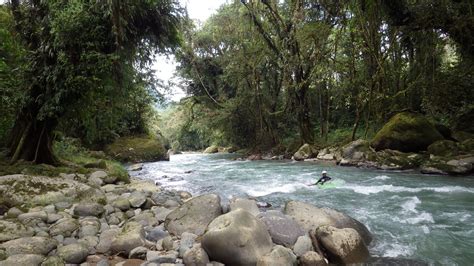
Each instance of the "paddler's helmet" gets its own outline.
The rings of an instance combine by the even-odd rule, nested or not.
[[[323,169],[322,174],[327,174],[327,172],[328,171],[324,170]]]

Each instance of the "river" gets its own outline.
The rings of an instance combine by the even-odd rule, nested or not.
[[[374,240],[369,248],[372,256],[415,259],[430,263],[448,265],[472,265],[474,259],[474,177],[454,177],[421,175],[413,172],[394,172],[359,169],[312,162],[272,161],[244,161],[232,160],[236,155],[224,154],[183,154],[171,156],[169,162],[146,163],[141,171],[132,173],[132,175],[156,180],[165,188],[188,191],[194,194],[211,193],[220,194],[224,202],[233,196],[255,197],[259,201],[265,201],[278,208],[290,199],[304,201],[319,206],[334,208],[348,214],[365,224],[374,235]],[[314,181],[324,169],[332,178],[345,181],[344,184],[332,189],[320,189],[305,185]]]

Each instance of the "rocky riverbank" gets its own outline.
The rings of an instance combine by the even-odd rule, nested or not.
[[[78,174],[63,174],[58,177],[43,177],[23,175],[0,176],[0,184],[3,206],[0,219],[0,265],[61,265],[70,264],[93,265],[295,265],[325,265],[329,263],[345,264],[369,261],[368,245],[372,242],[372,235],[365,226],[352,218],[338,211],[290,200],[282,210],[261,211],[253,199],[233,198],[228,205],[223,203],[218,195],[206,194],[193,197],[188,192],[163,190],[152,182],[141,180],[132,180],[130,184],[124,184],[103,170],[86,175]]]

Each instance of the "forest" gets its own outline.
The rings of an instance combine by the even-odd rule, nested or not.
[[[270,151],[276,153],[293,152],[304,143],[320,146],[341,145],[358,138],[369,139],[395,114],[405,111],[423,114],[432,123],[470,134],[472,130],[473,99],[474,21],[472,3],[468,1],[390,1],[386,0],[320,1],[232,1],[224,4],[203,25],[197,25],[188,17],[184,8],[176,1],[140,1],[124,4],[119,1],[23,1],[17,0],[1,5],[0,81],[1,89],[1,104],[0,139],[12,163],[20,159],[40,163],[57,163],[53,149],[55,140],[73,138],[89,149],[102,149],[119,137],[139,135],[158,136],[167,148],[178,150],[201,150],[212,145],[231,146],[256,152]],[[163,88],[168,90],[150,68],[156,54],[174,55],[178,63],[177,75],[182,79],[179,85],[188,95],[178,103],[164,101]],[[166,110],[158,113],[156,106],[163,106]]]

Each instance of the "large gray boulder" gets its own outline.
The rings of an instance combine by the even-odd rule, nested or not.
[[[43,262],[44,258],[44,256],[36,254],[17,254],[9,257],[5,260],[4,261],[0,261],[0,266],[16,266],[23,265],[34,266],[38,266]]]
[[[202,235],[209,223],[217,217],[222,214],[222,211],[220,203],[220,196],[213,194],[207,194],[192,198],[176,209],[167,215],[165,222],[165,227],[171,234],[179,236],[186,231],[198,235]]]
[[[47,237],[40,237],[34,236],[36,237],[27,237],[11,240],[0,245],[0,248],[6,250],[6,252],[9,256],[17,254],[30,254],[47,255],[51,251],[57,247],[57,241],[51,238]]]
[[[314,251],[313,245],[311,239],[308,235],[303,235],[305,236],[300,236],[297,240],[293,248],[294,253],[298,256],[302,256],[304,254],[309,251]]]
[[[2,242],[19,238],[24,237],[33,236],[34,232],[33,228],[29,227],[27,227],[19,223],[11,221],[1,220],[0,221],[0,242]]]
[[[81,244],[70,244],[63,246],[59,247],[57,252],[58,256],[62,258],[66,263],[75,264],[79,264],[85,261],[89,253],[88,248],[85,246]]]
[[[340,229],[330,226],[321,226],[316,231],[316,236],[328,254],[328,258],[331,263],[339,264],[343,264],[364,263],[369,257],[369,252],[363,240],[357,231],[351,228],[346,228]]]
[[[255,200],[248,199],[242,198],[233,198],[230,202],[230,211],[236,210],[236,209],[240,208],[247,211],[252,214],[252,215],[257,216],[260,212],[257,205]]]
[[[241,209],[236,210],[220,216],[210,223],[201,241],[202,246],[211,259],[230,265],[255,265],[260,257],[271,251],[273,243],[264,223],[255,218],[252,214]]]
[[[303,236],[306,232],[306,230],[289,216],[285,215],[279,211],[275,211],[271,210],[260,214],[256,217],[264,222],[269,232],[272,239],[275,244],[282,245],[286,247],[292,247],[296,241],[299,236]]]
[[[136,222],[128,222],[122,229],[118,236],[112,241],[110,250],[115,253],[124,253],[127,257],[131,250],[137,247],[141,246],[145,246],[146,242],[144,229],[142,225]]]
[[[279,245],[275,245],[277,246],[274,246],[271,252],[267,254],[260,258],[257,262],[257,266],[284,266],[297,265],[297,258],[295,254],[289,249]]]
[[[368,229],[363,224],[349,216],[338,211],[328,208],[320,208],[303,202],[295,201],[290,201],[285,204],[284,213],[290,216],[304,228],[308,231],[324,225],[329,225],[338,228],[353,228],[360,234],[367,246],[371,242],[372,236]]]

